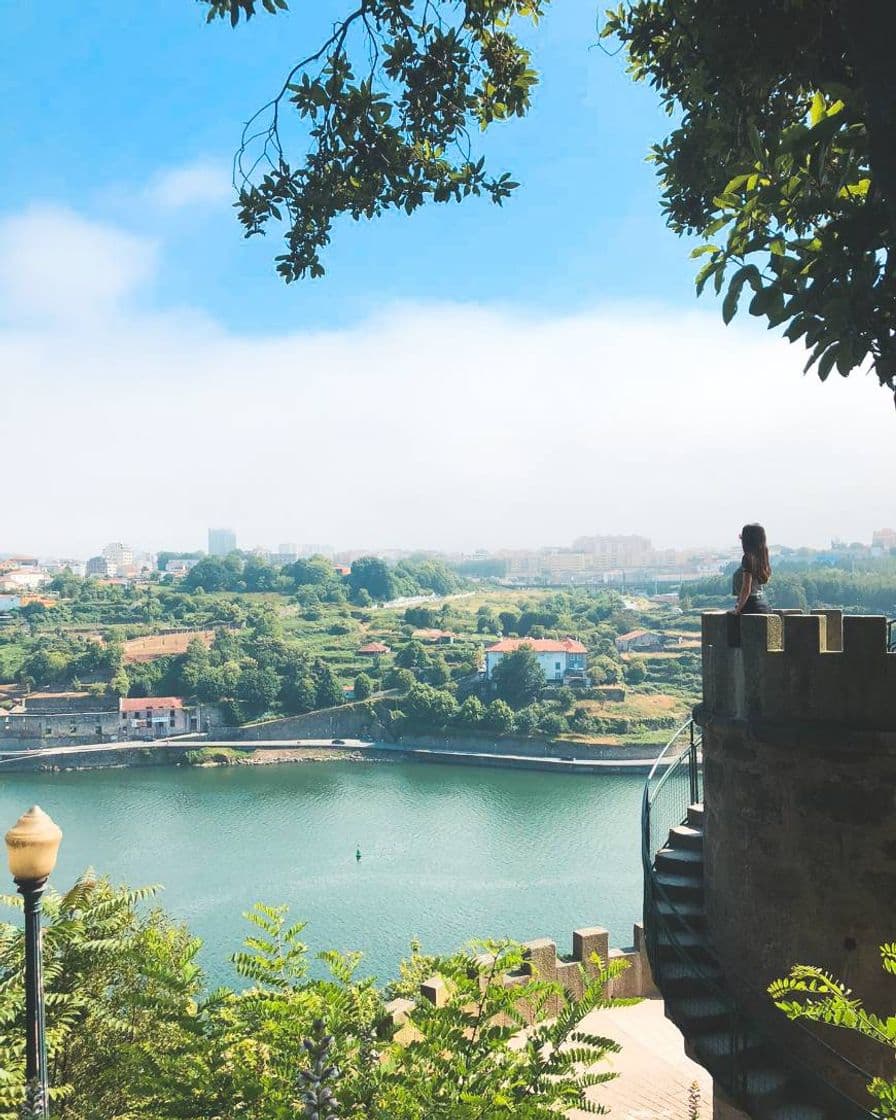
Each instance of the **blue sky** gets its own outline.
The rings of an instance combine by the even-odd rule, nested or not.
[[[0,549],[88,555],[113,538],[142,547],[201,547],[208,524],[233,524],[245,545],[307,539],[345,546],[495,547],[564,542],[588,532],[644,532],[663,545],[729,541],[744,520],[767,519],[777,540],[820,544],[836,533],[861,540],[892,517],[879,479],[893,470],[892,408],[866,377],[824,386],[799,376],[804,356],[748,321],[726,331],[714,300],[695,301],[689,247],[664,229],[648,149],[670,126],[649,89],[631,84],[621,62],[596,47],[596,7],[581,0],[557,2],[532,39],[543,80],[530,118],[495,128],[481,142],[494,170],[510,170],[523,186],[503,209],[477,201],[335,228],[324,280],[285,286],[273,273],[278,236],[244,241],[231,206],[229,165],[243,121],[275,91],[289,65],[320,37],[341,5],[329,0],[240,26],[208,25],[192,0],[129,4],[84,0],[76,5],[8,5],[0,51],[0,104],[4,108],[0,218],[0,372],[5,390],[0,422],[8,462],[27,463],[29,500],[5,512]]]
[[[0,93],[15,134],[4,155],[5,198],[54,200],[75,206],[87,216],[121,221],[136,231],[167,238],[157,298],[174,304],[187,296],[242,329],[254,330],[293,324],[346,323],[383,300],[418,296],[422,286],[431,299],[493,300],[567,310],[607,295],[691,303],[693,273],[686,246],[665,230],[658,210],[654,174],[644,155],[669,124],[650,93],[626,80],[621,59],[608,57],[596,44],[596,8],[579,0],[556,3],[532,40],[543,79],[531,117],[494,128],[481,142],[495,169],[512,170],[523,187],[502,210],[484,201],[425,209],[409,219],[399,214],[360,227],[348,221],[336,230],[327,259],[328,281],[285,289],[272,278],[276,235],[245,243],[226,196],[192,207],[175,222],[142,203],[141,192],[159,170],[203,160],[226,167],[236,146],[241,123],[271,94],[301,49],[313,43],[328,22],[323,15],[309,20],[309,7],[338,12],[340,4],[293,4],[294,11],[274,18],[261,16],[233,31],[226,23],[205,24],[200,5],[183,0],[121,5],[105,0],[88,0],[73,6],[14,5],[6,12]]]

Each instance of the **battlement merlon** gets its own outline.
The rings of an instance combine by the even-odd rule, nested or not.
[[[840,610],[822,610],[809,613],[782,611],[767,615],[735,615],[731,612],[709,612],[702,615],[703,707],[706,716],[777,721],[825,722],[862,730],[896,731],[896,653],[887,652],[887,619],[883,616],[844,616]]]

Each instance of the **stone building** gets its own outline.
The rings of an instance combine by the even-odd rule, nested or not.
[[[178,697],[123,698],[70,691],[55,693],[30,693],[9,709],[0,709],[0,745],[16,749],[32,749],[37,747],[79,745],[133,739],[152,739],[200,731],[202,713],[198,704],[188,703]]]
[[[120,738],[125,739],[155,739],[201,731],[199,704],[187,705],[181,697],[144,697],[140,698],[123,698],[119,701],[120,721]]]
[[[892,1075],[892,1052],[847,1031],[790,1021],[774,1007],[766,988],[795,964],[817,965],[844,981],[869,1009],[885,1017],[896,1009],[896,977],[882,972],[880,946],[896,937],[896,653],[888,651],[888,626],[884,617],[843,617],[839,611],[748,616],[714,613],[703,617],[703,701],[693,713],[702,731],[702,804],[686,805],[700,799],[697,750],[686,752],[648,785],[644,817],[645,919],[651,964],[670,1017],[682,1028],[690,1054],[712,1072],[716,1089],[715,1117],[835,1120],[871,1117],[873,1102],[865,1087],[872,1074]]]
[[[22,697],[13,708],[0,712],[0,741],[6,746],[25,749],[44,745],[65,745],[82,742],[107,742],[117,737],[119,719],[118,701],[115,697],[98,696],[82,691],[62,692],[35,692]]]

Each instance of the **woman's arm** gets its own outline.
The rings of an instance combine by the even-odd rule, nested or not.
[[[734,614],[740,614],[751,592],[752,586],[752,576],[750,572],[743,570],[740,591],[734,609]]]

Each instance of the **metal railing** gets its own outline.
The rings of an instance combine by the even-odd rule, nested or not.
[[[702,773],[699,755],[702,739],[699,729],[692,719],[678,729],[656,760],[646,780],[642,806],[642,834],[646,849],[641,855],[649,854],[651,865],[655,854],[665,841],[670,829],[685,822],[688,806],[702,801]]]
[[[659,880],[654,863],[656,853],[665,845],[670,829],[686,823],[688,807],[703,801],[702,733],[692,719],[677,731],[653,765],[645,784],[642,802],[642,859],[644,879],[644,922],[647,951],[655,982],[661,991],[670,962],[687,968],[687,973],[699,983],[702,994],[712,996],[718,1003],[721,1025],[714,1033],[727,1035],[728,1047],[716,1056],[697,1054],[715,1079],[736,1101],[746,1105],[749,1068],[745,1061],[748,1041],[769,1043],[777,1052],[776,1061],[797,1076],[813,1103],[829,1109],[836,1120],[874,1120],[876,1115],[820,1077],[791,1051],[782,1060],[779,1049],[741,1008],[718,970],[710,966],[705,954],[694,952],[702,933]],[[849,1075],[868,1085],[871,1076],[797,1021],[791,1025]],[[671,962],[660,953],[660,938],[667,954],[675,958]]]

